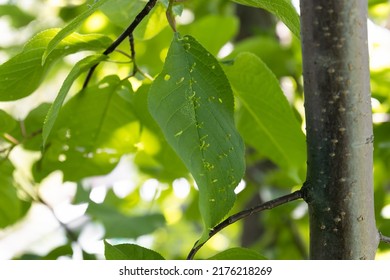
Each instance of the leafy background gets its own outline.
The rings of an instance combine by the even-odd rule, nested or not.
[[[165,17],[166,1],[161,0],[149,16],[138,26],[134,35],[137,67],[142,71],[127,80],[134,66],[126,55],[116,51],[107,58],[99,55],[127,26],[144,5],[144,1],[109,0],[91,1],[35,1],[0,1],[0,24],[3,31],[0,50],[0,259],[56,259],[61,258],[82,259],[121,258],[184,259],[205,228],[199,209],[199,187],[188,171],[193,167],[180,159],[164,138],[165,131],[160,129],[148,107],[148,98],[161,87],[151,86],[150,76],[155,78],[163,71],[168,71],[155,80],[163,83],[167,73],[174,82],[181,80],[180,73],[163,67],[174,35]],[[305,177],[305,154],[299,21],[293,5],[297,1],[260,1],[190,0],[176,7],[178,31],[183,35],[190,35],[202,45],[200,56],[215,55],[230,84],[235,101],[234,116],[238,131],[245,142],[245,174],[237,189],[235,203],[229,213],[236,212],[299,188]],[[295,202],[259,215],[254,215],[227,228],[212,238],[198,254],[197,258],[233,259],[244,256],[254,259],[306,259],[308,249],[308,225],[307,210],[304,203]],[[375,142],[375,207],[378,228],[385,234],[390,235],[390,99],[389,86],[390,4],[383,0],[369,1],[369,37]],[[99,60],[104,60],[98,68],[88,89],[79,93],[87,68]],[[381,245],[376,258],[390,258],[389,246]],[[206,76],[210,67],[194,73],[193,77]],[[119,49],[129,54],[129,42],[124,42]],[[182,59],[191,59],[194,54],[182,52]],[[150,249],[145,251],[136,244]]]

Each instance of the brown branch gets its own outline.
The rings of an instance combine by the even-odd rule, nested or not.
[[[255,213],[261,212],[265,210],[269,210],[279,206],[298,199],[303,198],[303,190],[299,190],[284,196],[279,197],[251,208],[237,213],[229,217],[216,226],[210,230],[207,240],[199,244],[196,242],[187,257],[187,260],[192,260],[201,247],[216,234],[226,227],[234,223]]]

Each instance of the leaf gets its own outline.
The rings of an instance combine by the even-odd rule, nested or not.
[[[136,94],[132,95],[127,95],[131,106],[131,110],[142,123],[142,130],[140,139],[143,149],[138,151],[134,160],[140,170],[145,173],[149,174],[160,181],[169,182],[181,177],[188,177],[188,171],[181,160],[166,141],[161,130],[149,112],[147,102],[150,85],[144,85],[138,89]]]
[[[127,28],[131,22],[133,22],[136,17],[139,13],[145,6],[145,2],[141,1],[116,0],[116,1],[102,7],[102,12],[115,24],[123,28]],[[142,20],[134,31],[134,37],[137,39],[146,40],[150,39],[155,36],[163,30],[168,24],[166,18],[166,10],[161,2],[157,2],[155,6],[143,20]]]
[[[225,71],[228,77],[234,91],[241,105],[240,114],[238,118],[238,127],[246,142],[268,157],[278,165],[286,170],[291,170],[295,174],[298,169],[305,165],[306,159],[305,137],[295,116],[274,75],[262,61],[256,56],[250,53],[241,53],[234,61],[233,65],[225,67]]]
[[[19,8],[18,6],[10,4],[3,4],[5,5],[0,5],[0,17],[6,15],[10,17],[12,25],[17,28],[19,28],[25,26],[35,19],[35,17],[27,13]]]
[[[245,170],[243,142],[235,127],[233,118],[234,104],[232,92],[228,82],[217,60],[209,53],[192,37],[175,34],[167,56],[163,70],[153,83],[149,93],[149,111],[161,128],[167,141],[177,153],[193,176],[197,183],[200,193],[200,209],[205,226],[205,234],[225,216],[234,204],[235,198],[234,189],[240,181]]]
[[[286,48],[280,45],[280,43],[276,38],[269,36],[258,36],[242,40],[236,44],[232,53],[228,55],[229,56],[223,59],[233,59],[239,54],[243,52],[249,52],[254,54],[258,56],[272,71],[278,78],[285,76],[292,76],[296,75],[295,73],[302,73],[301,59],[296,57],[297,52],[291,48]]]
[[[234,2],[244,5],[260,8],[264,9],[274,14],[281,19],[297,38],[300,38],[300,21],[299,16],[295,9],[290,0],[231,0]]]
[[[65,256],[69,256],[70,258],[73,254],[73,250],[71,245],[70,244],[66,244],[55,248],[51,251],[45,256],[41,257],[40,260],[56,260],[60,257]]]
[[[24,149],[36,151],[40,151],[42,146],[42,139],[41,135],[42,129],[42,125],[44,121],[48,111],[51,105],[50,103],[41,103],[39,106],[30,111],[26,118],[22,121],[23,131],[20,127],[20,125],[16,127],[10,134],[22,144]]]
[[[46,147],[41,159],[35,166],[34,173],[36,180],[40,180],[51,172],[60,169],[64,174],[64,180],[77,181],[87,176],[100,175],[110,172],[117,164],[122,155],[136,151],[135,145],[139,140],[140,124],[131,111],[129,103],[118,94],[124,90],[128,94],[134,94],[128,81],[120,81],[117,76],[108,76],[95,86],[89,87],[80,94],[73,97],[64,105],[48,138]]]
[[[47,46],[47,48],[44,52],[43,56],[42,57],[42,64],[45,64],[46,60],[48,59],[50,54],[54,51],[64,38],[65,38],[74,32],[81,24],[84,20],[85,20],[109,0],[99,0],[94,2],[92,5],[88,5],[88,9],[86,10],[75,18],[66,26],[59,31],[52,39]]]
[[[0,110],[0,133],[6,133],[14,129],[17,125],[17,121],[11,116],[6,112],[2,110]]]
[[[66,55],[83,50],[100,50],[106,47],[111,41],[108,37],[101,35],[82,35],[75,33],[71,35],[55,48],[42,66],[41,60],[44,52],[49,41],[58,33],[59,29],[49,29],[39,33],[30,40],[24,47],[22,52],[12,58],[0,66],[0,101],[7,101],[16,100],[27,96],[36,90],[52,65],[60,58]]]
[[[105,250],[105,254],[106,260],[164,260],[164,258],[158,253],[152,250],[133,244],[126,244],[112,245],[105,241],[104,240]]]
[[[44,123],[43,126],[42,136],[43,138],[43,148],[45,145],[48,137],[58,116],[60,110],[68,92],[70,89],[74,81],[78,78],[80,74],[88,70],[94,65],[99,62],[105,59],[106,55],[97,54],[99,55],[93,55],[86,57],[78,62],[72,69],[68,75],[63,83],[59,92],[54,102],[50,108]]]
[[[237,34],[239,27],[239,23],[236,17],[230,16],[210,15],[201,18],[190,25],[179,28],[194,37],[213,55],[217,55],[221,48],[230,40]],[[223,26],[223,32],[221,32],[221,26]]]
[[[151,233],[157,229],[163,227],[165,224],[165,220],[162,214],[147,214],[136,216],[131,216],[123,214],[119,212],[114,208],[103,204],[98,204],[90,202],[89,206],[87,210],[87,214],[97,220],[101,221],[105,228],[105,238],[136,238],[143,235]]]
[[[7,159],[2,159],[0,162],[0,228],[4,228],[15,223],[21,216],[22,211],[21,206],[21,201],[19,200],[15,186],[14,187],[13,174],[14,168],[11,162]]]
[[[163,5],[159,2],[157,2],[155,7],[151,11],[141,22],[137,27],[134,32],[134,37],[144,40],[147,40],[152,38],[162,31],[168,24],[166,17],[166,10]]]
[[[141,1],[115,0],[117,1],[112,1],[109,5],[105,5],[101,7],[101,11],[109,18],[112,23],[122,28],[127,28],[131,22],[135,19],[136,15],[142,10],[145,5],[145,2]]]
[[[266,260],[268,259],[255,251],[246,248],[240,247],[238,248],[231,248],[222,252],[219,253],[208,259],[211,260]]]

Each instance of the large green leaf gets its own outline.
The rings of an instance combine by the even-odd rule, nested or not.
[[[300,21],[299,16],[295,9],[290,0],[231,0],[234,2],[245,5],[264,9],[274,14],[281,19],[297,38],[300,38]]]
[[[241,105],[240,112],[238,119],[238,127],[246,142],[268,157],[281,167],[290,171],[292,176],[297,176],[297,171],[304,166],[306,159],[305,137],[295,116],[274,75],[264,63],[256,56],[250,53],[241,53],[234,61],[233,65],[225,66],[225,71],[229,79],[233,89]],[[301,180],[295,177],[296,181]]]
[[[97,85],[88,88],[68,101],[61,110],[51,133],[48,138],[46,148],[41,160],[36,165],[35,171],[36,179],[41,179],[53,171],[60,170],[64,173],[64,180],[77,181],[87,176],[106,174],[114,168],[123,154],[136,151],[135,145],[139,140],[140,124],[131,111],[129,104],[119,93],[124,92],[128,94],[133,94],[130,84],[126,81],[121,82],[117,76],[108,76]]]
[[[131,216],[123,214],[119,212],[113,207],[108,206],[104,204],[98,204],[90,202],[87,210],[87,214],[93,218],[103,223],[105,230],[105,238],[136,238],[143,235],[151,233],[157,229],[163,227],[165,224],[165,220],[163,215],[159,214],[147,214],[135,216],[136,215]]]
[[[58,116],[60,110],[62,106],[67,94],[71,87],[74,81],[78,78],[80,74],[86,71],[98,62],[102,61],[105,57],[104,55],[93,55],[86,57],[78,62],[72,69],[65,80],[54,102],[49,110],[43,126],[42,136],[43,138],[43,146],[45,146],[48,137]]]
[[[61,42],[51,53],[46,59],[44,64],[42,64],[42,56],[50,40],[58,33],[59,29],[50,29],[41,32],[36,35],[26,44],[21,53],[12,58],[0,66],[0,101],[5,101],[16,100],[27,96],[36,90],[49,69],[54,63],[58,59],[66,55],[83,50],[103,50],[112,40],[107,37],[102,35],[82,35],[75,33],[71,35]]]
[[[64,39],[70,35],[91,15],[96,11],[109,0],[100,0],[98,1],[94,1],[92,5],[87,5],[87,9],[82,13],[75,18],[66,26],[59,31],[50,41],[47,46],[47,48],[44,52],[42,58],[42,62],[45,63],[47,59],[48,59],[50,55],[61,43]]]
[[[3,228],[12,224],[16,222],[20,218],[22,210],[21,207],[21,202],[17,195],[17,191],[15,187],[13,179],[13,175],[14,167],[8,159],[2,159],[0,162],[0,228]]]
[[[149,109],[152,115],[161,128],[168,142],[181,158],[196,181],[200,192],[200,209],[205,225],[205,233],[219,222],[226,215],[233,205],[235,200],[234,190],[241,179],[245,170],[243,142],[235,127],[233,116],[234,104],[232,92],[226,77],[217,60],[208,52],[192,37],[175,34],[174,38],[169,49],[163,70],[153,83],[149,93]]]
[[[112,245],[105,241],[104,240],[105,250],[105,256],[107,260],[164,260],[164,258],[158,253],[152,250],[133,244],[124,244]]]
[[[257,252],[246,248],[239,247],[237,248],[231,248],[222,252],[219,253],[208,259],[211,260],[264,260],[268,259],[261,255]]]

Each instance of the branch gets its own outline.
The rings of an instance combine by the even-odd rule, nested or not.
[[[261,212],[265,210],[269,210],[279,206],[298,199],[303,198],[303,190],[299,190],[284,196],[279,197],[251,208],[237,213],[229,217],[216,226],[210,230],[207,240],[199,244],[196,242],[187,257],[187,260],[192,260],[201,247],[216,234],[226,227],[234,223],[255,213]]]
[[[158,0],[149,0],[148,2],[138,15],[135,18],[128,28],[103,52],[103,55],[107,55],[111,53],[127,38],[132,38],[132,34],[135,29],[140,23],[149,13],[155,5],[157,1]],[[93,66],[90,69],[85,80],[83,86],[83,90],[87,87],[90,80],[95,70],[99,63],[98,63]]]
[[[380,231],[379,233],[380,241],[386,243],[390,244],[390,237],[386,236],[384,236]]]

